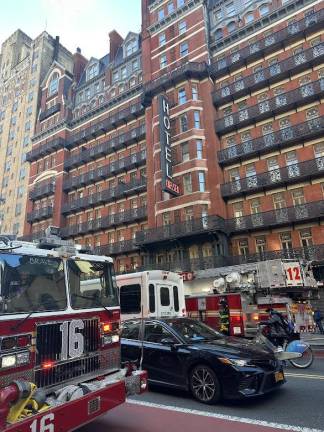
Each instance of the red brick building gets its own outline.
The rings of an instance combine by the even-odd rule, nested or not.
[[[62,227],[62,235],[116,257],[117,272],[130,271],[142,266],[195,272],[225,265],[275,257],[322,258],[324,239],[324,123],[323,119],[324,69],[324,4],[319,1],[265,1],[142,0],[142,35],[130,33],[124,41],[116,32],[111,32],[109,54],[101,59],[84,59],[80,52],[76,52],[74,75],[69,74],[59,63],[54,64],[44,83],[40,112],[33,149],[27,157],[31,163],[30,194],[25,235],[40,236],[47,225],[52,224]],[[168,116],[171,126],[170,139],[171,151],[166,153],[161,141],[161,94],[168,103]],[[165,191],[165,160],[172,171],[169,177],[180,189],[178,197]]]

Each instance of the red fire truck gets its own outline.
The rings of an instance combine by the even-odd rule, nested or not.
[[[270,260],[257,263],[219,269],[218,277],[213,281],[213,286],[205,289],[203,294],[190,295],[186,297],[186,308],[189,317],[196,318],[221,331],[222,324],[221,315],[225,312],[228,316],[228,334],[232,336],[238,336],[253,337],[256,333],[260,321],[266,320],[269,316],[267,311],[270,307],[280,312],[295,323],[296,331],[314,331],[314,325],[311,307],[309,301],[310,294],[317,291],[317,284],[312,274],[310,263],[293,260]]]
[[[76,429],[124,402],[128,394],[142,393],[147,387],[146,372],[133,370],[132,366],[121,368],[119,331],[120,323],[120,314],[117,288],[115,283],[112,258],[87,254],[57,236],[57,231],[52,228],[50,235],[38,244],[12,241],[0,236],[0,432],[68,432]],[[84,288],[91,280],[91,290]]]

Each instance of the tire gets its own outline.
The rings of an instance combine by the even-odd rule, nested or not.
[[[218,379],[215,373],[211,368],[203,364],[201,364],[194,367],[190,372],[189,376],[189,380],[190,390],[194,398],[200,402],[207,404],[213,404],[219,401],[221,394],[221,387]]]
[[[309,367],[312,365],[314,358],[313,353],[311,347],[308,347],[300,358],[292,360],[290,360],[290,362],[295,368],[304,369]]]

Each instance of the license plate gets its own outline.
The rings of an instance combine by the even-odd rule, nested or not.
[[[282,381],[284,380],[284,376],[283,372],[275,372],[275,381],[277,382]]]

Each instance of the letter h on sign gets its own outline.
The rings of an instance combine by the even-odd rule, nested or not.
[[[174,182],[172,175],[172,163],[171,140],[171,133],[170,112],[168,99],[163,95],[159,95],[159,117],[160,135],[161,157],[162,183],[162,190],[176,196],[180,195],[180,189],[178,185]]]

